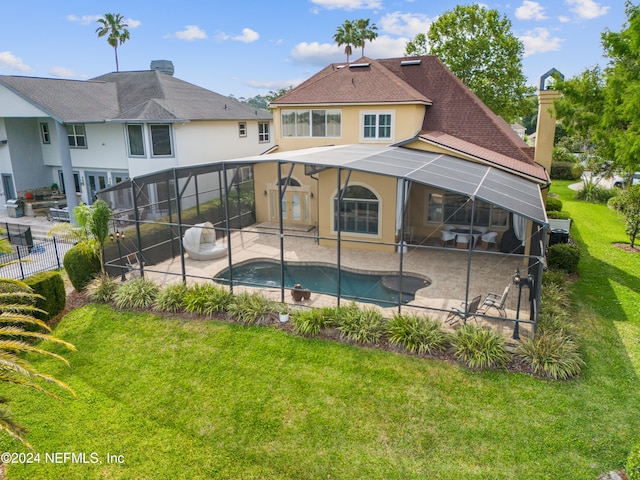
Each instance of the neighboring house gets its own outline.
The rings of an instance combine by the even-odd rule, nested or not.
[[[132,177],[164,169],[262,153],[273,147],[272,114],[173,77],[172,62],[157,61],[152,63],[152,70],[111,73],[86,81],[12,76],[0,76],[0,173],[2,177],[0,209],[9,198],[25,197],[26,192],[58,183],[62,191],[72,189],[77,195],[67,195],[67,202],[71,208],[80,200],[91,205],[98,191]]]
[[[526,132],[526,128],[522,125],[518,123],[513,123],[512,125],[511,123],[511,128],[517,133],[520,138],[524,140],[525,138]]]
[[[523,244],[531,241],[534,225],[526,220],[534,218],[538,226],[545,221],[542,199],[549,184],[551,150],[548,145],[536,153],[504,120],[493,113],[435,56],[374,60],[364,57],[350,64],[332,64],[270,104],[274,117],[275,148],[268,156],[281,161],[280,173],[275,162],[254,164],[255,192],[264,192],[266,202],[256,202],[257,222],[281,222],[301,228],[317,228],[320,239],[337,238],[370,242],[357,244],[357,248],[391,250],[400,240],[401,224],[407,240],[439,239],[441,229],[448,224],[480,227],[498,233],[498,246],[505,232],[514,232]],[[305,152],[302,148],[342,146],[326,150],[326,165],[339,168],[342,159],[354,158],[367,147],[386,147],[375,152],[375,161],[369,169],[361,167],[350,172],[347,164],[340,180],[336,169],[305,164]],[[530,185],[534,186],[531,202],[538,214],[530,216],[518,206],[519,198]],[[417,161],[424,173],[418,182],[412,172],[404,173],[407,163]],[[503,185],[486,185],[489,171],[497,173]],[[548,113],[538,119],[543,122],[549,117],[550,129],[554,124]],[[492,190],[501,196],[501,200],[490,201]],[[549,101],[540,101],[541,108],[549,109]],[[293,162],[293,170],[281,162]],[[477,195],[482,185],[485,196]],[[280,191],[282,195],[281,209],[278,200]],[[555,95],[551,90],[540,95]],[[338,208],[340,191],[342,206]]]

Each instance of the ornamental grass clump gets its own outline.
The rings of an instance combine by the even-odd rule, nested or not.
[[[455,357],[471,368],[476,369],[490,369],[504,366],[506,364],[507,356],[505,341],[503,336],[485,327],[468,324],[463,326],[454,333],[451,338],[451,343]]]
[[[313,336],[318,335],[320,331],[331,326],[335,323],[336,313],[336,309],[329,307],[323,307],[321,308],[314,308],[306,310],[298,310],[292,313],[291,320],[293,327],[296,333],[307,336]]]
[[[143,278],[138,278],[118,285],[113,295],[113,300],[116,307],[122,309],[134,308],[141,309],[147,309],[151,307],[160,289],[158,285],[151,281]]]
[[[184,310],[184,298],[188,288],[184,283],[177,283],[169,285],[162,289],[160,291],[156,297],[153,307],[155,311],[164,312],[176,313]]]
[[[243,292],[232,296],[227,307],[228,314],[238,321],[246,325],[267,324],[281,309],[281,305],[274,301],[268,299],[258,292]]]
[[[439,322],[429,318],[412,315],[395,315],[388,323],[386,327],[386,332],[388,340],[393,344],[401,346],[406,350],[412,353],[427,354],[445,349],[446,336]]]
[[[356,305],[350,306],[340,313],[337,328],[343,338],[363,344],[377,344],[384,333],[385,323],[384,317],[378,310],[371,308],[359,309]]]
[[[584,364],[576,343],[569,335],[562,331],[539,334],[530,339],[525,340],[517,347],[517,354],[531,369],[535,374],[556,380],[566,380],[579,374]]]
[[[91,302],[98,303],[108,303],[112,300],[118,285],[112,278],[107,275],[99,275],[86,286],[86,296]]]
[[[223,287],[210,283],[205,284],[196,284],[188,288],[184,296],[184,307],[186,312],[201,315],[211,316],[226,312],[232,295]]]

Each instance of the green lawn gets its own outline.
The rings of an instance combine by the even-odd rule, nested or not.
[[[554,183],[553,192],[561,194],[574,219],[573,236],[584,246],[578,283],[573,286],[577,308],[575,317],[587,364],[582,376],[570,382],[549,382],[525,375],[500,372],[474,372],[448,363],[293,336],[276,329],[243,326],[212,321],[168,319],[145,314],[120,312],[105,306],[88,306],[70,313],[56,328],[56,335],[75,344],[79,351],[64,355],[71,361],[71,369],[44,358],[33,361],[41,370],[55,374],[74,388],[79,397],[61,403],[42,395],[4,386],[0,393],[13,399],[11,406],[16,417],[30,428],[28,438],[40,454],[40,464],[10,465],[8,479],[58,478],[161,479],[231,478],[238,479],[374,479],[594,479],[601,473],[622,467],[631,445],[640,438],[640,359],[639,280],[635,277],[640,256],[610,248],[611,241],[627,241],[621,223],[607,208],[568,201],[569,190]],[[88,462],[95,451],[101,464],[46,464],[45,454],[56,452],[86,452]],[[3,451],[26,451],[4,436],[0,442]],[[123,456],[124,464],[106,462],[107,454]]]

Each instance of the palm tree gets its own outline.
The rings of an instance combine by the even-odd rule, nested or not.
[[[378,33],[376,32],[377,28],[376,24],[369,25],[370,19],[359,19],[354,22],[355,23],[355,27],[358,33],[358,38],[359,42],[355,45],[362,47],[362,56],[364,56],[364,51],[365,43],[367,40],[371,41],[378,37]]]
[[[42,373],[25,358],[25,353],[34,353],[48,356],[69,364],[65,358],[55,353],[47,351],[34,341],[51,341],[64,346],[69,350],[76,351],[75,347],[71,344],[55,337],[50,334],[51,328],[45,323],[33,316],[38,313],[45,313],[40,309],[34,306],[37,298],[41,296],[34,293],[30,287],[24,283],[16,280],[0,278],[0,381],[21,386],[29,387],[58,399],[58,395],[43,386],[40,381],[52,383],[76,396],[73,390],[67,385],[54,377]],[[6,406],[8,399],[1,397],[0,402],[0,430],[22,443],[28,448],[32,448],[25,439],[25,429],[16,422]],[[32,331],[32,326],[39,327],[45,332]]]
[[[345,45],[345,53],[347,57],[347,63],[349,63],[349,57],[352,53],[352,45],[359,45],[358,32],[355,25],[353,21],[347,20],[342,25],[338,27],[336,32],[333,37],[335,42],[340,46]]]
[[[95,30],[99,38],[108,35],[107,40],[108,44],[114,48],[116,67],[116,71],[119,71],[117,49],[118,45],[121,45],[130,38],[129,31],[125,28],[129,25],[122,22],[124,17],[120,14],[113,14],[107,13],[102,17],[96,21],[102,25]]]

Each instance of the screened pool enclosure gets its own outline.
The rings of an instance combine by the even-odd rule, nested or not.
[[[417,312],[444,319],[457,308],[463,321],[471,318],[514,333],[535,331],[548,225],[541,193],[541,183],[495,168],[446,155],[397,147],[349,145],[277,153],[194,166],[181,167],[133,178],[98,193],[98,197],[108,202],[113,212],[113,238],[105,254],[109,273],[125,278],[135,273],[162,283],[215,281],[234,289],[257,288],[279,301],[307,306],[339,304],[351,300],[374,304],[391,312]],[[188,257],[181,240],[187,228],[202,228],[206,221],[214,226],[216,241],[227,245],[225,256],[205,261]],[[506,294],[501,308],[484,308],[473,316],[466,307],[477,295],[486,300],[489,293]],[[376,276],[377,288],[345,289],[359,275]],[[269,272],[262,276],[244,276],[253,262],[269,262]],[[322,288],[296,271],[321,267],[313,276],[323,276]],[[296,285],[309,292],[309,299],[298,302],[291,296]],[[375,291],[385,290],[383,300]]]

